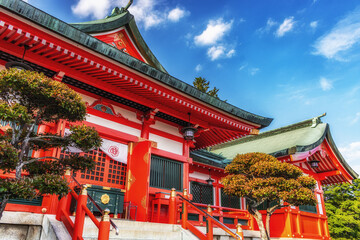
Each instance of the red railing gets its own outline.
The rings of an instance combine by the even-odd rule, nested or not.
[[[232,230],[212,216],[212,209],[210,205],[207,206],[207,212],[206,212],[199,208],[192,202],[188,199],[187,191],[185,188],[183,195],[178,194],[176,195],[174,188],[172,190],[169,201],[169,224],[176,224],[177,201],[176,197],[177,195],[182,201],[182,226],[184,229],[188,229],[201,240],[208,240],[213,239],[213,229],[214,225],[220,228],[233,237],[237,240],[243,240],[243,234],[242,229],[240,224],[237,225],[236,233],[232,232]],[[188,219],[188,210],[190,209],[195,210],[199,215],[206,218],[206,235],[202,232],[191,223]]]
[[[68,180],[71,191],[67,196],[65,196],[60,200],[56,217],[57,220],[62,221],[70,234],[73,240],[84,240],[82,239],[85,217],[87,214],[99,230],[98,237],[99,240],[108,240],[110,233],[110,223],[116,230],[116,234],[118,234],[118,229],[116,225],[112,222],[109,216],[110,211],[107,209],[103,211],[102,210],[91,197],[87,194],[86,185],[80,185],[74,177],[71,182],[70,170],[66,172],[65,177]],[[101,220],[100,222],[87,207],[87,201],[88,199],[92,202],[99,211],[103,213]],[[75,220],[74,223],[70,217],[70,206],[72,198],[77,201],[76,210]],[[79,195],[74,191],[74,186],[75,184],[81,187],[81,191]]]

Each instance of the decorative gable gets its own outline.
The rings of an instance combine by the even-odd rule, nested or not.
[[[113,46],[122,51],[134,57],[143,62],[146,62],[144,58],[139,51],[130,37],[128,33],[124,27],[119,28],[119,29],[108,32],[96,34],[92,34],[94,37],[108,44]]]

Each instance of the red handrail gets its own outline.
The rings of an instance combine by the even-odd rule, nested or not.
[[[81,191],[80,195],[76,194],[73,187],[73,182],[70,181],[71,178],[69,170],[65,175],[65,179],[69,181],[70,193],[66,196],[65,196],[60,200],[59,205],[58,211],[56,215],[56,219],[63,222],[68,231],[72,237],[73,240],[83,240],[82,236],[84,227],[85,215],[88,215],[89,217],[94,223],[99,230],[98,237],[99,240],[108,240],[110,233],[110,219],[109,214],[110,212],[107,208],[103,213],[100,223],[93,214],[87,207],[87,201],[88,197],[92,202],[94,200],[87,194],[86,185],[81,186]],[[72,197],[77,201],[76,214],[74,224],[70,217],[70,211],[69,209]],[[95,206],[100,209],[102,209],[96,204]],[[115,224],[116,229],[118,235],[118,230]],[[76,181],[77,185],[79,183]]]
[[[208,212],[206,212],[196,206],[193,202],[188,199],[187,191],[188,190],[184,189],[184,196],[177,194],[183,201],[183,205],[182,224],[183,228],[188,229],[198,237],[202,240],[214,239],[213,238],[213,223],[217,226],[222,229],[237,240],[243,240],[243,236],[241,226],[238,224],[236,233],[232,232],[231,229],[216,219],[212,216],[211,217],[212,211],[212,210],[209,204],[208,206]],[[207,232],[208,233],[204,234],[200,231],[192,224],[188,221],[188,206],[186,205],[189,205],[196,211],[201,215],[205,217],[207,222]],[[173,198],[173,196],[170,197]]]

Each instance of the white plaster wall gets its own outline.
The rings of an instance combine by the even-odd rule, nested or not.
[[[150,133],[149,135],[149,139],[153,141],[157,142],[157,148],[162,150],[177,154],[182,155],[183,153],[183,143],[168,139],[169,138],[162,137],[158,135]]]
[[[209,174],[206,174],[194,171],[194,172],[189,174],[189,177],[198,179],[206,181],[208,178],[209,180]]]
[[[159,121],[156,121],[154,125],[151,126],[151,128],[157,129],[175,136],[181,137],[182,139],[182,134],[180,134],[178,128],[169,124],[164,123]]]
[[[90,105],[95,101],[98,99],[82,94],[78,92],[77,93],[82,97],[83,101],[84,101],[88,103]]]
[[[120,114],[125,118],[133,122],[141,124],[143,123],[138,119],[137,120],[136,112],[130,111],[126,109],[118,107],[119,106],[112,105],[114,109],[116,114]]]
[[[107,120],[100,117],[95,116],[90,114],[87,115],[86,121],[99,125],[112,129],[129,134],[139,137],[140,137],[141,130],[137,129],[127,126],[117,123],[113,121]]]

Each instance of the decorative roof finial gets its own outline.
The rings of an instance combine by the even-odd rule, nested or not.
[[[120,14],[126,12],[133,2],[133,0],[129,0],[128,4],[124,7],[121,8],[117,7],[116,7],[112,10],[111,15],[106,17],[107,18],[108,18],[119,15]]]
[[[128,4],[125,6],[124,11],[127,11],[130,6],[132,5],[133,1],[134,0],[129,0]]]
[[[321,115],[312,119],[312,123],[311,128],[315,128],[320,122],[321,124],[321,119],[319,119],[327,115],[326,114],[326,113],[325,113]]]

